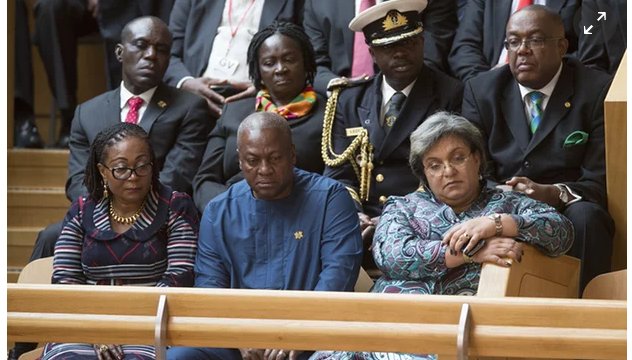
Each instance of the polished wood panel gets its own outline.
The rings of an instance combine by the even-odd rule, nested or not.
[[[435,353],[452,357],[456,354],[456,339],[460,314],[463,304],[469,304],[471,324],[469,355],[474,356],[504,356],[569,359],[624,359],[626,354],[626,302],[613,300],[549,299],[543,298],[493,298],[435,295],[408,295],[326,292],[219,289],[181,288],[143,288],[139,287],[7,285],[7,334],[11,341],[31,341],[35,340],[153,344],[155,317],[159,297],[164,294],[167,298],[168,318],[165,343],[169,345],[351,350]]]
[[[608,210],[614,220],[616,228],[612,259],[612,270],[627,268],[627,257],[627,150],[627,59],[627,52],[622,60],[605,101],[604,112],[606,155]]]
[[[509,268],[489,263],[483,264],[477,296],[488,297],[500,297],[509,296],[532,297],[573,298],[578,298],[579,286],[580,260],[571,256],[550,257],[543,254],[533,246],[525,245],[523,248],[524,254],[520,263],[514,262]]]

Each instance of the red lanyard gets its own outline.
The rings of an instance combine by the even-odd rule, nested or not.
[[[234,38],[239,28],[243,22],[245,18],[254,4],[256,0],[251,0],[250,3],[240,19],[237,24],[236,28],[233,31],[232,22],[232,0],[228,0],[228,20],[231,36],[231,38]]]

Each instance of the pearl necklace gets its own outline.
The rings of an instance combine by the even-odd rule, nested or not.
[[[126,217],[124,217],[118,214],[115,210],[113,206],[113,202],[111,201],[109,205],[109,214],[112,220],[118,223],[127,225],[132,224],[140,217],[140,213],[141,213],[144,207],[145,202],[143,199],[143,202],[139,208],[133,215]]]

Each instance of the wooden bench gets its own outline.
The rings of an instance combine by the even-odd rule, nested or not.
[[[159,356],[164,345],[188,346],[237,347],[379,351],[440,354],[442,359],[472,356],[498,356],[574,359],[624,359],[626,355],[626,301],[524,298],[486,298],[482,297],[283,291],[180,288],[160,288],[7,284],[7,336],[10,341],[34,341],[157,344]]]

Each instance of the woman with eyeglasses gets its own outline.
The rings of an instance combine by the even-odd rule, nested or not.
[[[173,191],[158,181],[158,168],[154,163],[154,154],[146,133],[141,127],[127,123],[119,123],[104,130],[97,135],[91,147],[84,180],[88,194],[74,201],[64,220],[63,229],[55,247],[52,283],[57,284],[119,285],[152,286],[192,286],[194,260],[196,252],[199,222],[197,211],[191,199],[187,194]],[[48,343],[44,350],[43,359],[155,359],[153,346],[137,345],[85,344],[66,344]]]
[[[510,267],[512,261],[521,261],[523,242],[533,245],[549,256],[559,256],[569,250],[573,241],[574,231],[570,221],[550,206],[532,199],[521,193],[488,188],[482,175],[486,165],[483,138],[478,129],[463,117],[445,112],[439,112],[426,119],[410,136],[411,148],[409,158],[410,166],[422,185],[418,190],[403,197],[390,197],[386,203],[374,236],[372,250],[376,264],[383,274],[376,282],[371,292],[386,293],[474,295],[477,291],[482,263],[488,262]],[[318,352],[309,359],[390,359],[394,360],[417,359],[436,359],[434,355],[335,352]]]

